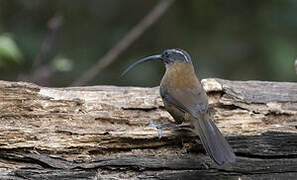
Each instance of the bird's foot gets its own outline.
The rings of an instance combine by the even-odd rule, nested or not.
[[[162,127],[163,129],[162,124],[154,124],[151,120],[148,126],[151,127],[158,129],[157,130],[159,139],[163,138],[162,137]]]
[[[159,124],[154,124],[151,120],[148,126],[151,127],[158,129],[157,130],[159,139],[163,138],[162,137],[162,128],[166,126],[172,125],[176,125],[176,123],[174,122],[170,122]]]

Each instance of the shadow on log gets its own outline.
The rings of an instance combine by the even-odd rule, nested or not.
[[[151,120],[156,123],[160,122],[173,121],[169,114],[165,111],[159,93],[159,88],[118,87],[110,86],[77,87],[67,88],[49,88],[37,86],[29,83],[0,81],[0,179],[198,179],[253,179],[297,179],[297,83],[289,83],[250,81],[231,81],[219,79],[204,79],[202,83],[210,98],[210,104],[213,118],[220,129],[232,146],[237,156],[237,163],[218,166],[206,155],[201,144],[195,142],[196,137],[188,130],[187,124],[163,130],[163,138],[159,141],[156,130],[147,126]]]

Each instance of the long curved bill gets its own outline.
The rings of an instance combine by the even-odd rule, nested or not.
[[[138,61],[129,66],[121,75],[122,76],[123,76],[130,70],[137,65],[144,62],[156,59],[161,59],[161,55],[154,55],[152,56],[146,57],[142,59],[141,59]]]

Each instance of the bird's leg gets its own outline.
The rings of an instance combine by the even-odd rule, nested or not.
[[[162,137],[162,128],[166,126],[176,125],[179,123],[173,122],[168,122],[160,124],[154,124],[151,120],[148,126],[151,127],[156,128],[158,132],[158,136],[160,140]]]

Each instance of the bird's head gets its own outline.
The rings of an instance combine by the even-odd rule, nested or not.
[[[180,49],[166,49],[162,54],[150,56],[143,58],[134,63],[127,68],[122,74],[122,76],[124,75],[130,70],[137,65],[143,62],[154,60],[159,60],[163,61],[166,66],[166,68],[170,67],[172,64],[177,63],[187,63],[192,64],[191,58],[189,54],[185,51]]]

